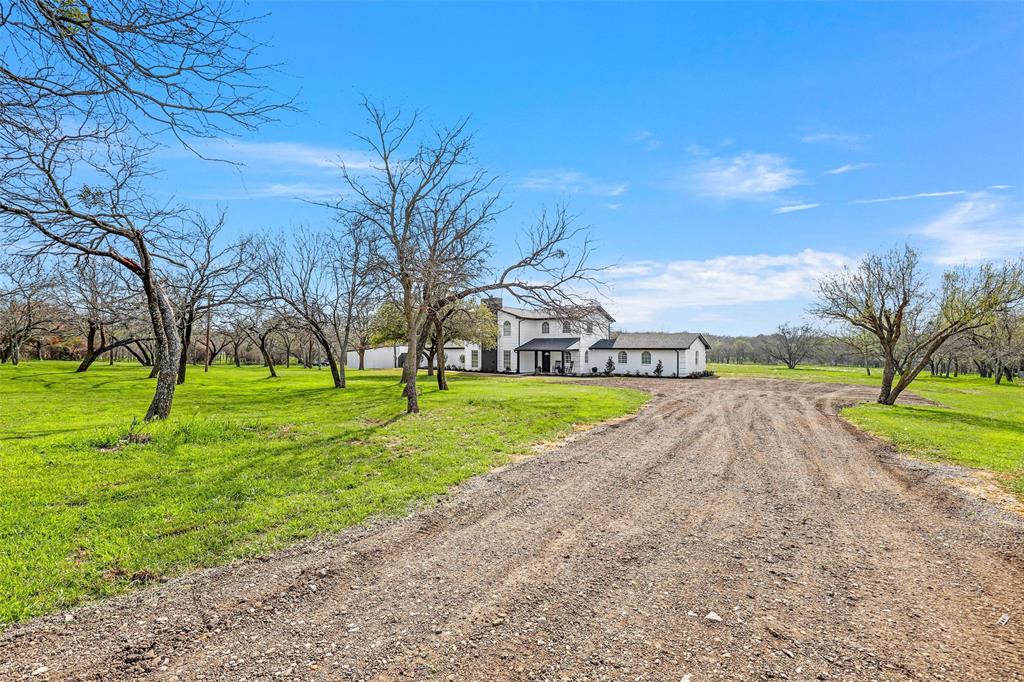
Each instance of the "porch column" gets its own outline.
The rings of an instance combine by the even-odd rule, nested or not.
[[[538,351],[534,350],[534,373],[537,374],[538,372]]]

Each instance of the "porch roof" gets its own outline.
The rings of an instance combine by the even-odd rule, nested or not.
[[[517,351],[560,351],[569,350],[580,341],[580,337],[557,337],[555,338],[535,338],[528,341],[515,349]]]

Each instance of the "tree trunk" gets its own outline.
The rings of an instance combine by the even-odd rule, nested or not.
[[[76,370],[76,373],[86,372],[96,358],[97,354],[95,348],[95,339],[98,329],[94,320],[88,320],[88,329],[86,337],[86,347],[85,354],[82,361]]]
[[[181,345],[180,360],[177,372],[177,384],[184,384],[186,379],[186,372],[188,357],[188,352],[191,343],[193,328],[192,313],[186,313],[188,319],[181,326]]]
[[[404,388],[403,393],[407,399],[407,413],[414,414],[419,412],[418,393],[416,382],[418,367],[418,336],[412,324],[410,324],[410,332],[408,336],[408,346],[403,371]]]
[[[268,369],[271,378],[277,378],[277,374],[275,368],[273,360],[266,346],[266,336],[259,336],[259,348],[264,360],[265,365]]]
[[[161,287],[151,272],[147,272],[144,281],[144,287],[147,298],[147,304],[154,329],[157,348],[154,370],[157,374],[157,384],[153,399],[145,417],[147,421],[167,418],[171,411],[178,374],[178,364],[181,354],[181,342],[178,336],[172,307]]]
[[[339,371],[338,362],[329,346],[325,348],[325,349],[332,376],[334,388],[345,388],[343,377]]]
[[[443,324],[438,318],[435,322],[435,345],[437,349],[437,379],[438,389],[442,391],[448,390],[448,386],[445,366],[446,360],[444,351]]]
[[[891,400],[892,386],[895,374],[895,364],[891,354],[887,352],[884,363],[882,379],[879,397],[877,402],[881,404],[892,404]]]
[[[869,362],[869,358],[865,356],[864,359],[864,366],[867,376],[871,377],[871,371]]]
[[[364,370],[364,364],[365,349],[360,348],[357,352],[358,354],[358,370]]]
[[[150,359],[147,351],[140,341],[135,341],[135,346],[139,349],[137,350],[130,345],[125,346],[127,349],[140,363],[143,367],[150,365]]]

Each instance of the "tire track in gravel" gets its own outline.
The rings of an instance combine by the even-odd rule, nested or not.
[[[439,505],[401,520],[357,529],[265,558],[195,574],[136,594],[77,609],[68,623],[60,614],[9,629],[0,636],[0,679],[139,680],[315,679],[600,680],[759,679],[1024,679],[1024,524],[943,487],[940,468],[904,460],[835,416],[841,406],[871,397],[866,388],[763,380],[672,381],[612,380],[607,383],[646,387],[656,396],[635,418],[592,430],[531,460],[469,480]],[[1004,627],[993,624],[1002,611],[1014,614]],[[711,610],[722,616],[718,623],[703,618]]]

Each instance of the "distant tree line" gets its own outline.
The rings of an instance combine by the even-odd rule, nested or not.
[[[908,246],[877,254],[868,254],[855,267],[821,278],[818,299],[809,312],[823,323],[819,326],[782,324],[773,333],[754,336],[707,336],[712,345],[709,360],[726,363],[778,363],[794,368],[801,364],[862,366],[869,376],[874,368],[881,374],[882,386],[879,401],[890,405],[922,371],[948,377],[972,372],[995,382],[1012,381],[1024,371],[1024,263],[1021,259],[984,263],[974,267],[962,266],[946,269],[937,284],[931,284],[915,250]]]

